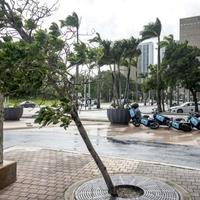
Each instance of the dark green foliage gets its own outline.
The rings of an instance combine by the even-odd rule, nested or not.
[[[59,37],[61,34],[59,28],[59,26],[55,23],[53,22],[49,28],[50,32],[49,33],[54,36],[57,37]]]
[[[200,90],[200,61],[196,58],[200,56],[200,50],[196,47],[189,46],[187,42],[184,43],[174,43],[173,45],[169,45],[166,49],[164,58],[163,63],[164,66],[165,64],[165,76],[168,82],[172,84],[176,82],[180,84],[183,88],[189,89],[193,96],[193,100],[195,103],[195,109],[196,113],[198,110],[197,101],[197,94]]]
[[[186,43],[178,44],[174,45],[173,47],[171,46],[167,48],[165,53],[164,62],[163,62],[166,67],[166,76],[170,81],[176,80],[184,87],[188,89],[192,89],[196,91],[200,91],[200,63],[197,57],[200,56],[200,49],[190,46]]]
[[[86,63],[87,61],[87,52],[89,51],[87,47],[86,48],[86,44],[82,42],[74,44],[74,52],[72,53],[68,56],[68,60],[70,61],[71,65],[76,65],[76,64],[80,65]]]
[[[74,28],[79,29],[80,23],[78,16],[74,11],[71,16],[70,14],[65,20],[60,20],[61,24],[61,28],[65,26],[76,27]]]
[[[44,64],[44,58],[42,54],[37,54],[40,50],[36,45],[32,44],[28,44],[24,42],[21,41],[17,42],[1,42],[0,45],[0,90],[5,96],[16,97],[20,97],[27,96],[36,92],[38,88],[40,88],[46,75],[46,68]]]
[[[70,116],[71,106],[72,106],[70,100],[67,98],[64,98],[60,99],[60,104],[51,105],[53,106],[49,107],[49,106],[41,108],[41,109],[38,113],[35,123],[38,123],[44,126],[51,124],[60,124],[60,127],[62,127],[65,129],[68,127],[71,121],[71,114]]]
[[[24,28],[28,30],[32,30],[37,28],[37,25],[33,19],[27,19],[29,20],[25,20],[24,24]]]
[[[157,17],[156,20],[154,23],[149,23],[149,24],[144,26],[144,30],[140,32],[141,37],[142,35],[142,40],[144,40],[155,37],[159,37],[161,33],[162,27],[162,25],[159,19]]]

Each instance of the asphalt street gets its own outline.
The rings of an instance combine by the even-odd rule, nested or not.
[[[140,140],[132,140],[128,143],[123,143],[116,140],[112,140],[112,137],[110,137],[110,133],[111,129],[109,123],[97,123],[93,124],[87,123],[85,127],[92,142],[95,148],[100,155],[117,157],[131,159],[141,160],[152,161],[187,167],[197,168],[200,169],[200,161],[199,157],[200,153],[200,148],[190,145],[171,144],[167,144],[156,142],[152,142]],[[88,152],[79,134],[77,129],[74,125],[70,125],[66,132],[61,128],[57,127],[53,127],[38,129],[37,128],[33,129],[9,130],[4,130],[4,148],[5,150],[11,147],[40,147],[46,149],[48,149],[88,153]],[[121,127],[121,132],[126,131],[126,128]]]

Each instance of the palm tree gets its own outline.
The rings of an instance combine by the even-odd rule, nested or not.
[[[61,28],[65,26],[68,27],[75,28],[76,39],[76,43],[79,43],[79,29],[81,20],[79,18],[76,12],[73,12],[72,15],[66,16],[68,17],[64,20],[60,20],[61,24]],[[75,84],[78,84],[79,82],[79,66],[77,63],[76,68],[76,73]],[[78,108],[78,91],[76,91],[76,105]]]
[[[124,94],[126,100],[128,100],[129,95],[130,75],[131,67],[137,67],[137,58],[140,54],[141,53],[139,49],[137,48],[140,42],[140,40],[136,39],[133,37],[129,38],[131,39],[125,40],[124,41],[124,64],[127,66],[128,70],[126,82],[125,96]]]
[[[158,46],[157,63],[157,103],[158,111],[162,112],[161,103],[161,97],[160,80],[160,73],[159,75],[160,69],[160,61],[161,63],[160,54],[160,38],[162,27],[162,25],[158,17],[154,23],[149,23],[149,24],[144,26],[144,30],[141,31],[140,34],[142,37],[141,41],[142,40],[143,41],[147,39],[154,38],[156,37],[158,41]]]
[[[125,40],[117,40],[115,41],[114,42],[112,48],[113,67],[113,73],[115,80],[115,84],[114,86],[116,91],[117,103],[120,108],[122,104],[121,99],[122,94],[121,77],[121,64],[124,58],[125,44]],[[116,68],[117,66],[117,70]]]

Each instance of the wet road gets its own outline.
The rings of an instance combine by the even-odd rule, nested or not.
[[[126,135],[128,131],[133,130],[131,127],[119,126],[121,127],[113,127],[108,124],[110,123],[97,123],[93,124],[92,122],[85,125],[88,132],[90,138],[95,148],[100,155],[113,156],[122,158],[142,160],[153,161],[189,167],[200,168],[200,161],[199,157],[200,153],[200,147],[198,146],[174,144],[166,144],[162,143],[162,140],[157,141],[151,140],[141,140],[137,135],[140,129],[134,129],[136,133],[134,138],[133,136],[131,140],[125,140]],[[62,128],[56,127],[37,129],[11,130],[6,130],[4,133],[4,148],[6,149],[10,147],[20,146],[21,147],[39,147],[48,149],[70,151],[80,152],[84,153],[88,153],[88,152],[75,126],[71,125],[65,132]],[[145,134],[151,135],[152,133],[145,129],[146,133],[143,129],[143,137],[145,137]],[[126,142],[122,143],[118,139],[122,136],[121,140]],[[113,138],[117,138],[117,140],[113,140]],[[109,136],[112,139],[108,139]]]

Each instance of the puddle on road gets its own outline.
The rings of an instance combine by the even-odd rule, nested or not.
[[[112,126],[108,128],[107,136],[114,136],[119,139],[128,140],[138,140],[154,142],[167,143],[179,144],[186,145],[200,146],[200,131],[198,130],[194,130],[191,132],[184,132],[172,129],[170,129],[166,127],[160,127],[159,129],[153,130],[143,126],[139,127],[128,126],[124,127],[116,126]]]
[[[134,127],[132,124],[128,125],[115,125],[108,123],[102,122],[104,123],[96,123],[86,122],[84,125],[89,135],[97,136],[97,140],[98,140],[98,137],[115,137],[116,139],[125,140],[148,141],[152,142],[167,143],[175,144],[190,145],[200,147],[200,131],[195,129],[191,132],[184,132],[173,129],[170,129],[167,127],[162,126],[158,129],[154,130],[147,127],[142,126],[138,127]],[[99,142],[100,141],[97,141],[96,142],[98,146]],[[75,131],[74,134],[78,133],[78,131]]]

